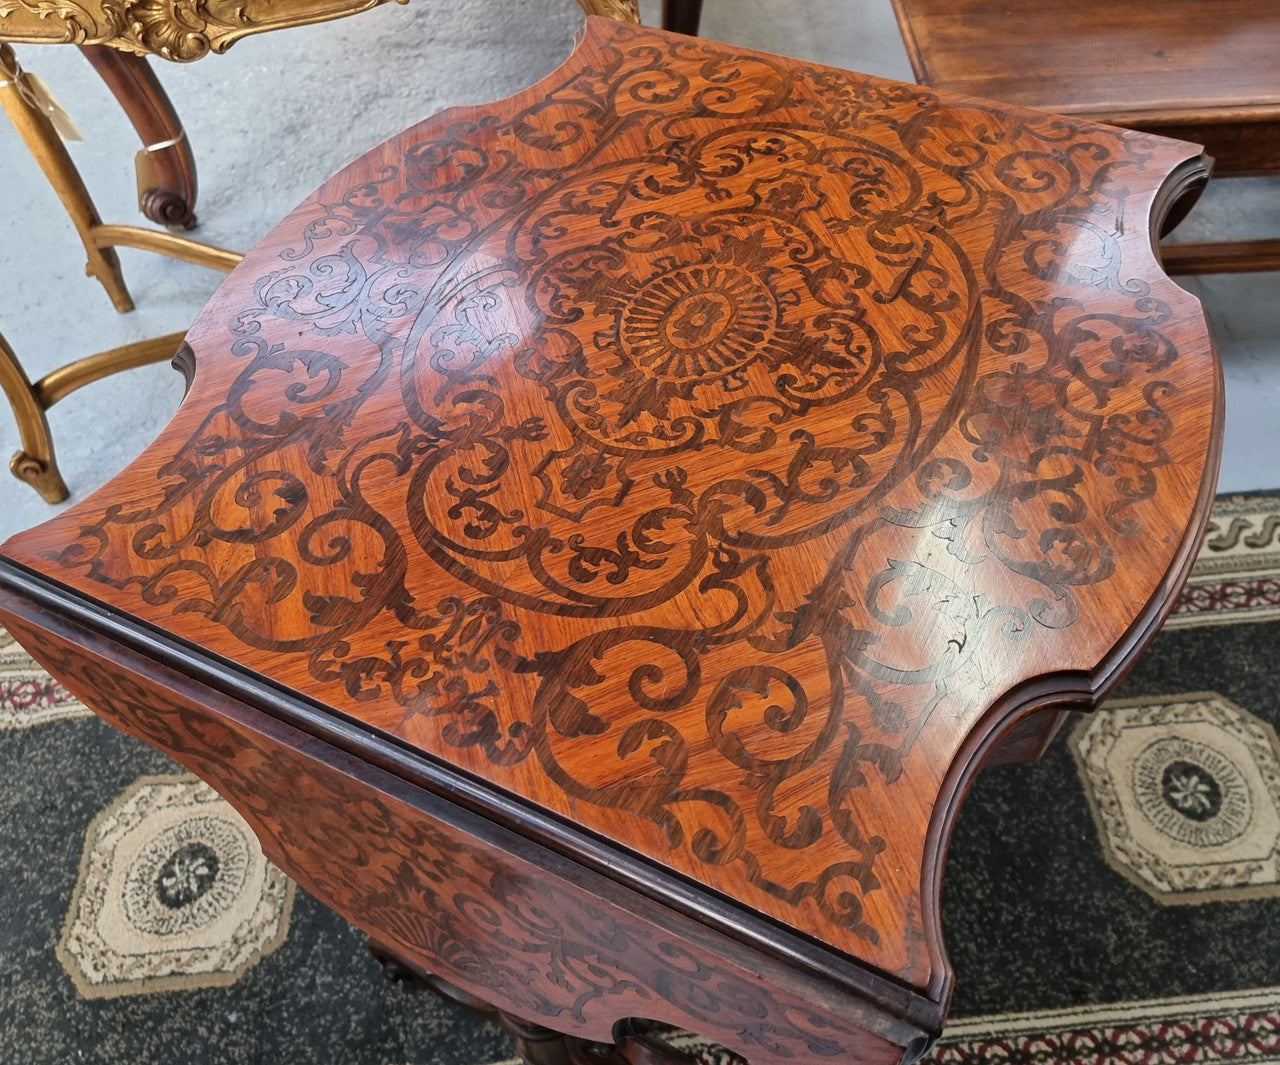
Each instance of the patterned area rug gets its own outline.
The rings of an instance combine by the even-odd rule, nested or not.
[[[944,892],[944,923],[958,979],[951,1026],[928,1060],[935,1065],[1280,1062],[1280,848],[1280,494],[1219,499],[1211,532],[1178,609],[1103,713],[1071,722],[1039,763],[989,771],[977,781],[959,820]],[[285,1060],[294,1065],[478,1065],[510,1059],[511,1044],[492,1026],[412,985],[388,981],[358,932],[295,887],[263,858],[250,832],[229,806],[174,762],[101,723],[50,679],[0,629],[0,1060],[10,1065],[98,1062],[108,1065],[234,1065]],[[738,1061],[726,1052],[687,1035],[680,1040],[715,1065]]]

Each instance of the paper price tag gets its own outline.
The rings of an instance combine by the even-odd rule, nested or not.
[[[141,209],[144,194],[158,185],[154,165],[149,152],[145,147],[137,151],[135,155],[135,169],[139,207]]]
[[[63,141],[83,141],[83,135],[70,117],[54,96],[42,79],[33,74],[27,73],[22,76],[23,86],[29,91],[35,105],[49,120]]]

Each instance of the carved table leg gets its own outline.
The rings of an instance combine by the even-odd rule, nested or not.
[[[197,191],[195,160],[177,112],[146,58],[101,45],[80,45],[80,50],[117,99],[141,138],[155,177],[156,186],[139,191],[139,207],[150,220],[171,228],[191,229],[197,224],[194,211]]]
[[[662,28],[667,30],[692,36],[698,35],[703,0],[662,0],[661,15]]]
[[[0,43],[0,103],[55,190],[79,234],[87,254],[86,272],[100,281],[119,312],[132,310],[133,303],[124,281],[117,255],[110,247],[101,247],[95,242],[92,231],[102,224],[81,177],[48,117],[38,107],[11,46]]]
[[[15,476],[33,486],[48,503],[56,503],[66,499],[69,493],[56,464],[52,440],[44,408],[37,397],[35,390],[12,349],[0,334],[0,385],[13,408],[22,448],[12,456],[10,467]]]
[[[0,385],[8,399],[17,423],[22,447],[12,458],[10,466],[14,475],[32,485],[48,503],[58,503],[70,494],[57,466],[49,427],[45,412],[55,403],[77,389],[108,375],[172,358],[183,342],[185,333],[178,332],[127,344],[76,360],[53,370],[34,382],[29,379],[13,350],[0,334]]]
[[[442,998],[477,1012],[502,1028],[513,1040],[522,1059],[530,1065],[696,1065],[698,1059],[664,1041],[659,1034],[659,1026],[643,1020],[631,1020],[617,1035],[618,1041],[612,1044],[598,1043],[566,1035],[504,1012],[441,978],[404,959],[384,944],[370,938],[368,944],[370,952],[380,961],[389,977],[397,980],[410,979],[422,984]]]
[[[697,1065],[699,1058],[676,1047],[663,1039],[660,1027],[644,1021],[631,1021],[624,1031],[617,1032],[617,1042],[613,1044],[593,1043],[565,1036],[572,1065]]]

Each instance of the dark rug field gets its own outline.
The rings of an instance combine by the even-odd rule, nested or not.
[[[1178,610],[1103,713],[1069,722],[1040,763],[991,770],[978,780],[959,819],[944,892],[945,929],[957,979],[952,1026],[931,1056],[939,1065],[1067,1063],[1280,1062],[1280,560],[1280,494],[1220,500],[1206,546]],[[168,759],[89,716],[0,632],[0,1063],[8,1065],[252,1065],[477,1065],[510,1057],[512,1048],[500,1031],[416,987],[387,980],[357,932],[269,867],[224,803]]]

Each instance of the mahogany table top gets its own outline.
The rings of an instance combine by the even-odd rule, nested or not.
[[[1067,113],[1156,115],[1168,121],[1179,117],[1168,110],[1179,103],[1183,113],[1190,107],[1280,110],[1280,74],[1274,61],[1280,44],[1280,14],[1268,0],[1168,0],[1160,4],[1098,0],[1007,0],[999,4],[940,0],[893,0],[910,36],[907,43],[919,75],[929,83],[1000,100]]]
[[[325,183],[245,258],[189,331],[190,393],[161,437],[121,475],[68,511],[3,545],[7,572],[33,571],[233,673],[247,673],[479,782],[539,817],[624,850],[941,1001],[949,980],[937,926],[941,856],[962,788],[1001,729],[1029,708],[1094,704],[1157,626],[1187,570],[1212,494],[1221,423],[1218,372],[1201,306],[1159,271],[1150,230],[1205,171],[1195,146],[1010,108],[593,18],[570,60],[540,83],[499,103],[448,110],[386,142]]]
[[[1202,141],[1216,160],[1218,173],[1271,173],[1280,168],[1280,8],[1271,0],[1169,0],[1159,3],[1130,0],[893,0],[913,68],[921,83],[997,100]]]

